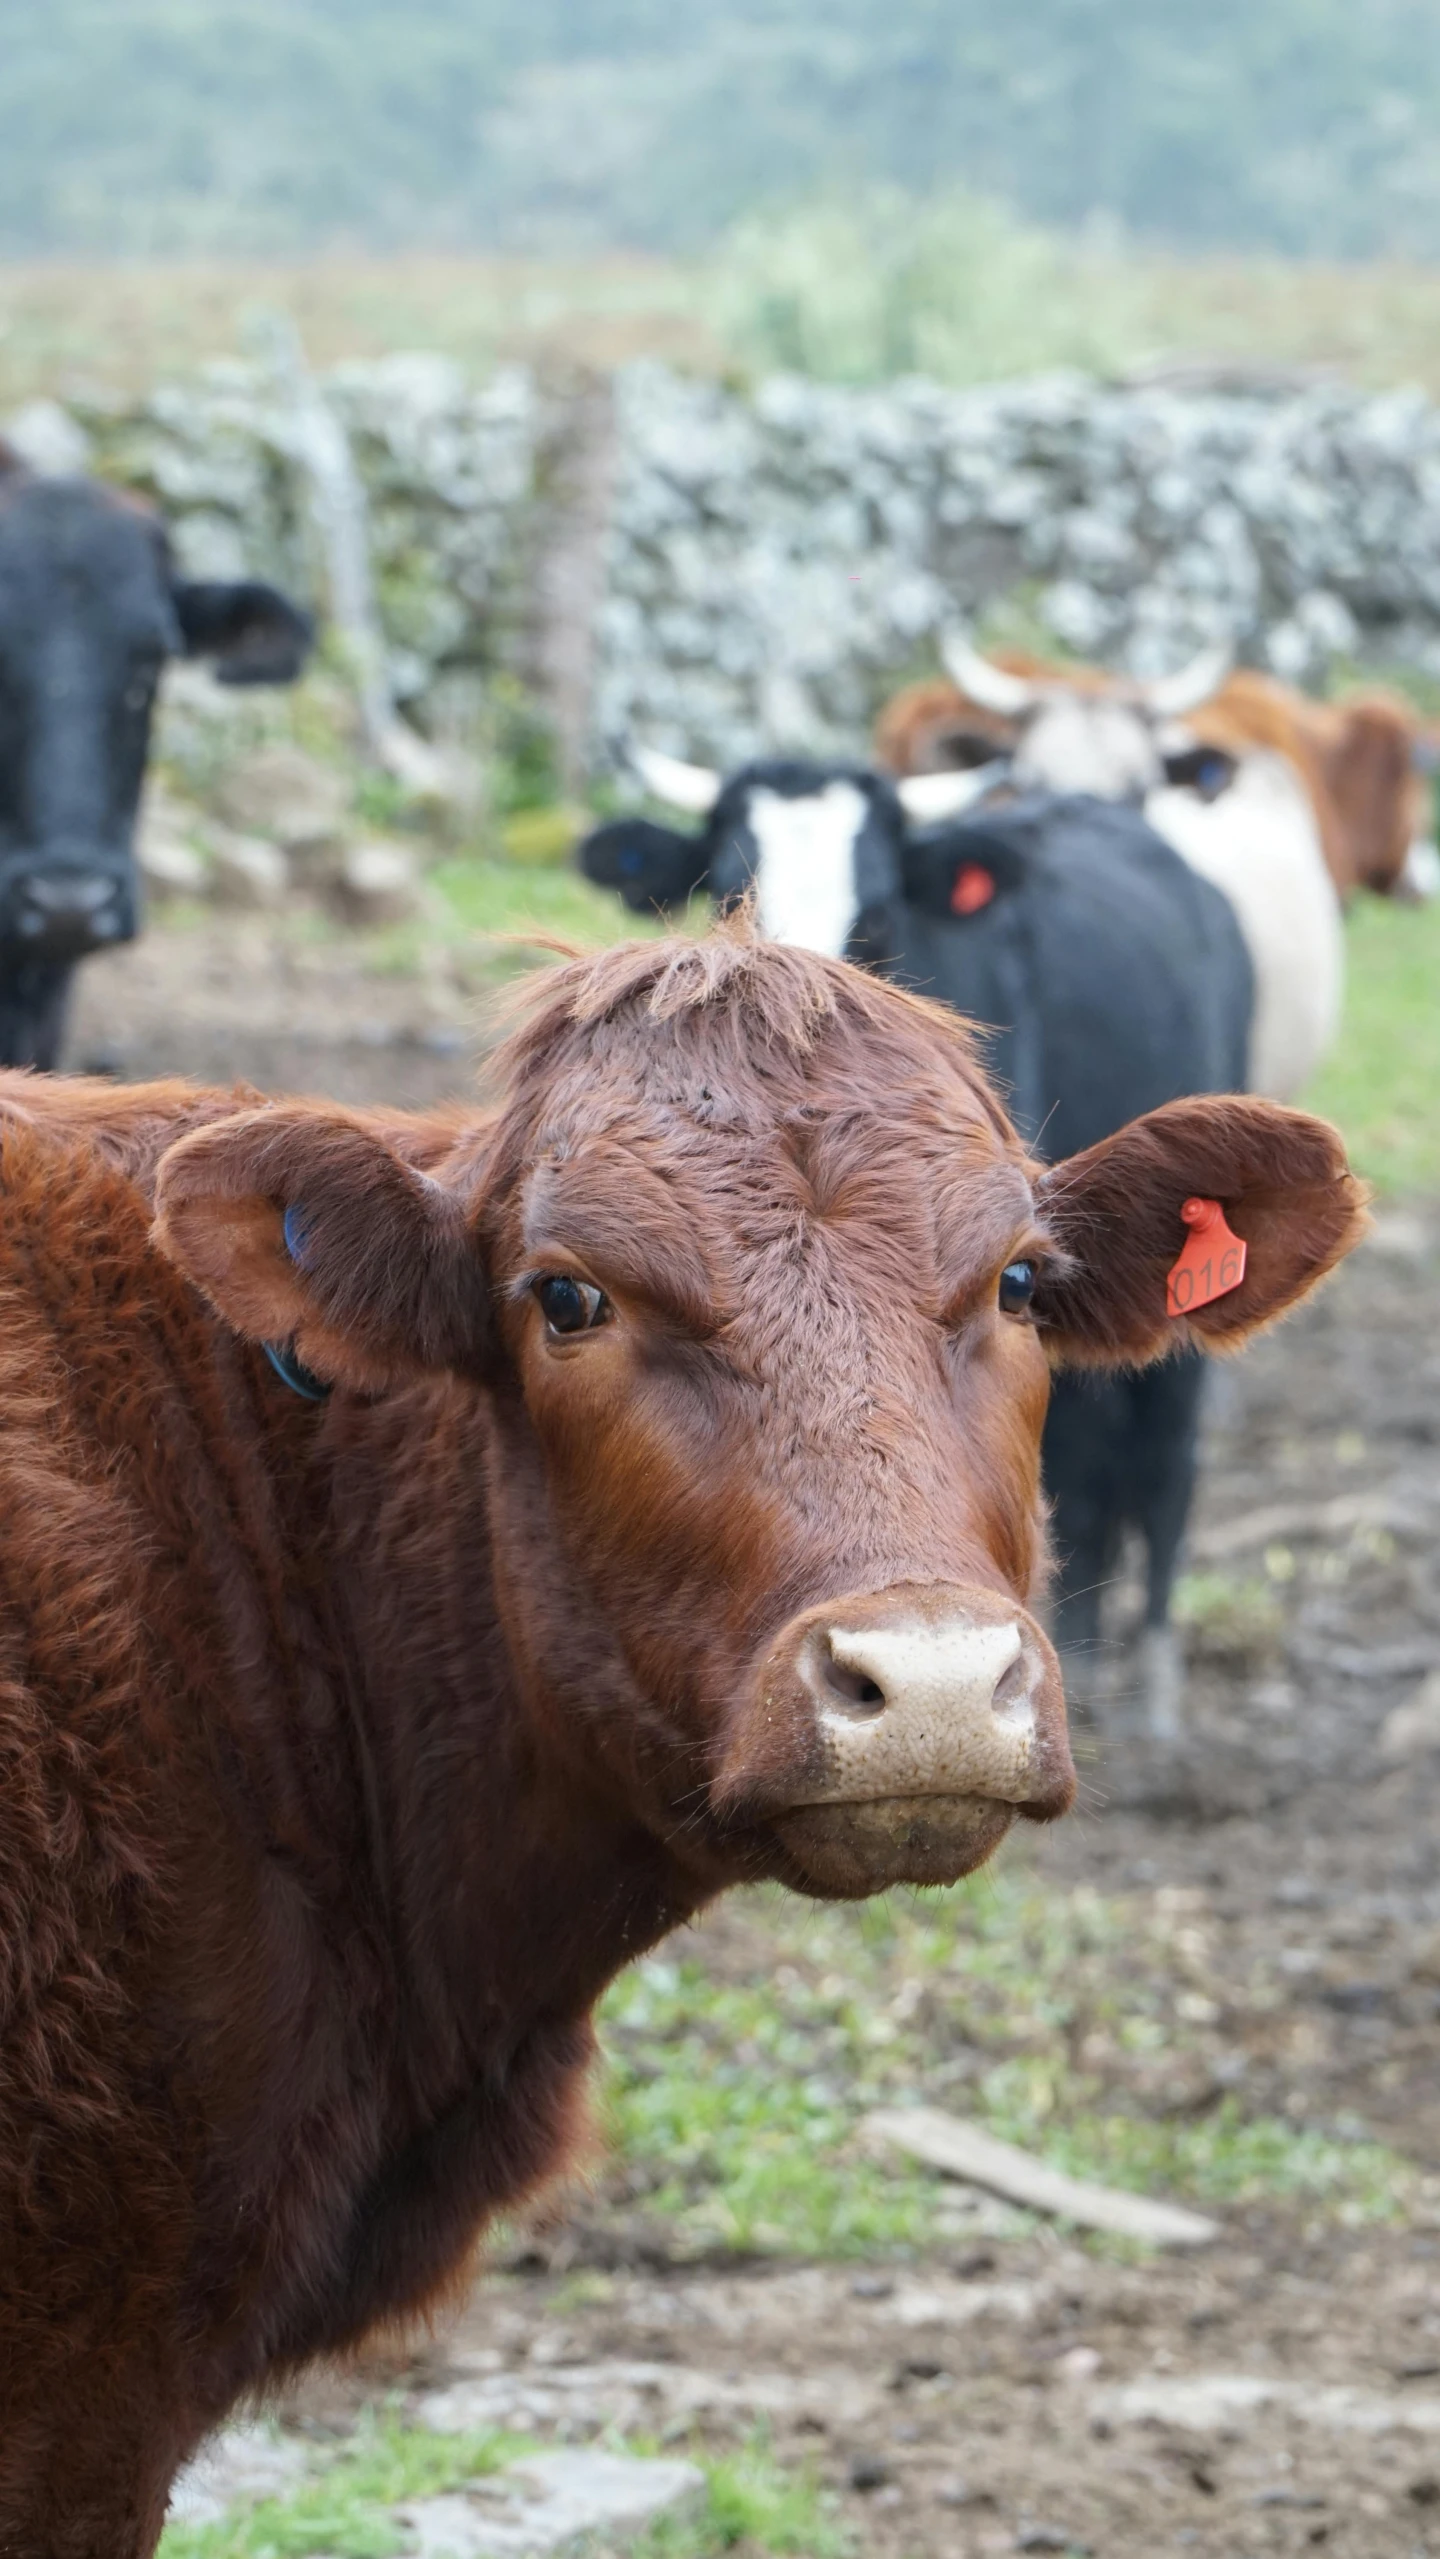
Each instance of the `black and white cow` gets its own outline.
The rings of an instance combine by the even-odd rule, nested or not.
[[[579,850],[583,871],[643,913],[703,891],[722,905],[751,890],[770,934],[860,961],[946,1002],[989,1029],[988,1059],[1028,1140],[1053,1161],[1091,1145],[1142,1112],[1184,1095],[1244,1089],[1254,993],[1252,965],[1231,905],[1130,807],[1082,797],[985,798],[947,818],[939,810],[976,792],[973,775],[922,776],[897,786],[866,768],[758,761],[726,780],[648,753],[638,763],[653,793],[687,805],[704,823],[693,833],[626,816],[595,829]],[[1170,1602],[1194,1481],[1203,1360],[1192,1350],[1135,1378],[1062,1375],[1055,1383],[1043,1453],[1057,1549],[1056,1630],[1082,1688],[1099,1642],[1101,1597],[1127,1525],[1139,1529],[1147,1554],[1147,1593],[1141,1677],[1152,1728],[1161,1736],[1177,1730],[1181,1684]]]
[[[178,577],[162,522],[149,509],[91,480],[35,478],[0,446],[0,1063],[50,1068],[57,1062],[71,980],[78,959],[134,936],[141,904],[133,840],[159,676],[169,657],[207,659],[227,684],[286,683],[298,676],[313,637],[309,618],[271,586],[255,582],[192,582]]]
[[[1232,754],[1200,740],[1184,721],[1213,697],[1230,663],[1227,650],[1209,650],[1167,681],[1146,686],[1088,671],[1022,677],[994,664],[955,632],[943,644],[947,669],[960,692],[1013,729],[1009,769],[1018,788],[1069,794],[1083,793],[1142,806],[1149,821],[1182,858],[1227,897],[1249,950],[1256,986],[1248,1069],[1250,1090],[1290,1102],[1302,1092],[1338,1035],[1343,998],[1344,952],[1341,906],[1313,801],[1294,763],[1274,750]]]

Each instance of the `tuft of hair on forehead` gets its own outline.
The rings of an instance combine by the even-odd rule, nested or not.
[[[1008,1126],[978,1061],[974,1031],[958,1014],[845,962],[763,938],[751,899],[747,898],[698,936],[670,934],[655,940],[620,943],[594,955],[566,954],[516,993],[522,1020],[492,1057],[485,1081],[497,1096],[517,1090],[553,1064],[593,1048],[595,1035],[610,1026],[666,1025],[682,1041],[688,1024],[726,1030],[739,1049],[772,1051],[800,1064],[833,1031],[937,1053],[983,1100],[997,1127]]]

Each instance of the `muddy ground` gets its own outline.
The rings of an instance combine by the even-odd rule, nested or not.
[[[1322,2549],[1340,2559],[1440,2551],[1440,2211],[1422,2197],[1405,2225],[1352,2227],[1306,2200],[1228,2209],[1219,2243],[1190,2255],[1127,2263],[977,2204],[970,2234],[906,2266],[684,2263],[604,2189],[528,2259],[489,2277],[455,2327],[416,2356],[308,2385],[291,2418],[327,2431],[382,2386],[455,2421],[578,2436],[602,2427],[723,2444],[767,2421],[777,2452],[811,2462],[839,2494],[861,2550],[896,2559],[1083,2547],[1106,2559]],[[1407,2159],[1440,2170],[1440,1746],[1385,1756],[1383,1729],[1440,1665],[1440,1600],[1433,1564],[1440,1507],[1440,1218],[1396,1209],[1320,1301],[1222,1376],[1193,1548],[1198,1590],[1188,1744],[1180,1755],[1149,1750],[1113,1701],[1083,1742],[1084,1808],[1056,1833],[1017,1846],[1040,1876],[1121,1896],[1138,1930],[1163,1938],[1190,2036],[1161,2102],[1198,2115],[1240,2085],[1248,2109],[1386,2142]],[[88,976],[74,1051],[131,1075],[172,1070],[412,1102],[465,1087],[469,1015],[464,992],[444,973],[377,981],[353,958],[279,952],[262,926],[151,940]],[[764,1936],[742,1900],[712,1919],[696,1941],[718,1967],[765,1978]]]

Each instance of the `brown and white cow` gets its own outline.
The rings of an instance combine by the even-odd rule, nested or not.
[[[904,687],[881,712],[874,735],[877,759],[895,777],[936,774],[1012,756],[1030,734],[1021,770],[1043,776],[1048,786],[1067,787],[1059,723],[1073,737],[1074,704],[1084,707],[1076,773],[1111,797],[1133,788],[1144,795],[1168,782],[1215,792],[1225,785],[1224,765],[1208,766],[1204,748],[1234,761],[1259,751],[1283,757],[1304,786],[1337,895],[1345,902],[1360,889],[1402,895],[1412,886],[1416,848],[1426,845],[1433,829],[1426,776],[1435,763],[1435,735],[1402,697],[1379,687],[1355,693],[1338,703],[1321,703],[1258,669],[1230,669],[1218,654],[1205,653],[1177,677],[1148,687],[1082,665],[1062,666],[1019,651],[982,659],[963,642],[950,644],[953,674]],[[1096,708],[1104,702],[1110,765],[1097,769]],[[1035,735],[1036,714],[1048,703],[1048,736]]]
[[[1364,1215],[1333,1130],[1245,1098],[1176,1102],[1050,1171],[1025,1159],[956,1018],[842,963],[755,942],[742,920],[701,941],[630,945],[558,969],[504,1055],[493,1108],[392,1116],[185,1088],[0,1081],[0,2551],[36,2559],[141,2559],[155,2548],[174,2468],[241,2394],[435,2300],[489,2219],[559,2167],[581,2136],[593,2004],[617,1969],[730,1883],[766,1876],[823,1897],[953,1879],[982,1862],[1014,1820],[1062,1814],[1073,1784],[1056,1663],[1031,1611],[1045,1567],[1036,1467],[1051,1364],[1147,1362],[1180,1334],[1225,1348],[1299,1298],[1353,1243]],[[1250,1252],[1243,1284],[1183,1324],[1166,1318],[1165,1288],[1190,1194],[1221,1199]]]
[[[1416,865],[1433,832],[1428,779],[1434,753],[1427,729],[1404,699],[1379,687],[1355,693],[1336,703],[1321,703],[1257,669],[1235,669],[1216,693],[1189,716],[1196,741],[1239,758],[1261,751],[1280,755],[1298,773],[1312,808],[1328,869],[1342,903],[1363,889],[1382,895],[1405,895],[1421,886]]]
[[[1230,898],[1250,950],[1258,984],[1251,1081],[1254,1088],[1286,1100],[1301,1091],[1338,1032],[1343,992],[1342,907],[1359,889],[1411,898],[1433,894],[1439,864],[1431,837],[1428,774],[1435,762],[1435,738],[1401,697],[1376,689],[1325,705],[1258,671],[1228,668],[1224,653],[1206,652],[1170,679],[1149,686],[1084,666],[1062,667],[1016,651],[989,660],[956,633],[944,644],[950,678],[911,686],[893,698],[876,724],[876,753],[885,770],[906,778],[984,766],[1003,757],[1017,786],[1134,799],[1181,856]]]

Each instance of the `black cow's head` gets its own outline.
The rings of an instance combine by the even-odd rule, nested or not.
[[[597,827],[579,847],[580,866],[592,881],[615,889],[636,912],[662,910],[702,891],[724,907],[752,890],[766,936],[836,956],[881,962],[897,947],[901,905],[939,914],[971,915],[1014,884],[1015,852],[960,814],[982,796],[993,774],[945,773],[895,783],[863,767],[784,760],[750,763],[727,781],[666,757],[642,752],[635,761],[654,794],[686,806],[705,823],[693,834],[635,816]]]
[[[167,657],[208,658],[224,682],[289,682],[302,668],[313,632],[308,618],[273,588],[257,583],[192,583],[177,576],[163,525],[149,510],[89,480],[39,479],[5,465],[0,451],[0,1048],[7,1062],[51,1063],[39,1031],[27,1043],[25,986],[52,991],[78,956],[134,934],[138,902],[132,842],[158,680]]]

